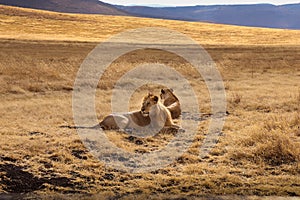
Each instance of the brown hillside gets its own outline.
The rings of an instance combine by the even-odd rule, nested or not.
[[[126,11],[122,11],[116,8],[112,5],[96,0],[46,0],[42,1],[36,0],[0,0],[0,4],[11,6],[15,6],[20,7],[37,9],[69,13],[77,13],[94,14],[117,15],[127,15]]]
[[[98,42],[120,32],[130,29],[145,27],[164,27],[179,31],[188,35],[201,44],[224,45],[293,45],[300,44],[300,31],[276,29],[258,28],[254,28],[226,25],[203,23],[153,19],[130,17],[111,16],[99,15],[67,14],[12,7],[0,5],[0,37],[7,38],[37,40],[91,41]]]

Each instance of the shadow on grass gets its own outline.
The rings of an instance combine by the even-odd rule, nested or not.
[[[25,171],[22,167],[14,165],[15,164],[1,164],[0,167],[0,172],[1,172],[5,174],[1,175],[0,184],[3,185],[3,188],[6,192],[11,193],[28,193],[45,188],[45,184],[49,184],[54,186],[63,187],[69,187],[73,188],[74,186],[69,178],[64,177],[60,177],[42,178],[37,177],[30,173]],[[0,199],[2,199],[1,196]]]

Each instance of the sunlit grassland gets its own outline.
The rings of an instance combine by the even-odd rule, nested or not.
[[[232,194],[247,195],[271,195],[300,196],[300,132],[300,31],[296,31],[229,26],[213,24],[109,16],[64,14],[0,6],[0,95],[1,99],[0,154],[0,192],[35,192],[43,194],[54,194],[58,192],[115,195],[156,195],[160,197],[173,196],[220,195]],[[134,28],[154,26],[165,27],[179,31],[191,37],[205,48],[215,62],[223,78],[226,90],[228,114],[222,135],[217,145],[206,159],[199,159],[199,148],[204,138],[209,124],[209,119],[201,122],[193,143],[186,153],[169,166],[163,169],[143,174],[126,173],[107,167],[92,156],[83,145],[75,130],[59,127],[73,125],[72,100],[72,89],[77,72],[84,59],[97,43],[122,31]],[[97,88],[96,107],[99,120],[111,112],[110,107],[111,90],[114,83],[128,70],[139,64],[150,62],[155,58],[157,62],[173,67],[190,81],[197,95],[201,112],[210,113],[210,96],[202,77],[194,71],[191,65],[178,56],[158,50],[148,49],[129,53],[116,60],[105,73]],[[164,146],[173,137],[173,133],[159,134],[152,138],[143,139],[130,137],[124,133],[109,131],[106,136],[117,145],[131,152],[143,153],[156,150]],[[139,109],[141,97],[150,90],[159,93],[159,86],[150,86],[139,90],[132,99],[130,109]],[[8,179],[8,170],[5,166],[15,166],[33,175],[36,179],[29,179],[27,174],[19,173],[19,182],[13,182],[13,176]]]

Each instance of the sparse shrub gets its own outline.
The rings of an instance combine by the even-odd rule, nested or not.
[[[281,133],[262,133],[263,137],[259,143],[257,144],[255,149],[253,149],[254,159],[254,160],[259,161],[259,159],[268,164],[271,165],[277,166],[283,164],[289,164],[298,161],[299,157],[299,146],[298,149],[294,142],[292,142],[290,138],[287,136]]]
[[[300,113],[295,113],[289,117],[285,117],[277,115],[272,115],[268,117],[261,129],[254,132],[247,138],[245,143],[252,143],[253,147],[251,153],[255,162],[262,161],[270,165],[276,165],[287,164],[298,161],[300,160],[300,145],[294,142],[288,134],[292,132],[297,129],[300,123]]]
[[[300,148],[299,144],[294,143],[288,136],[284,134],[279,131],[275,132],[265,131],[267,130],[261,129],[263,130],[250,134],[247,138],[243,138],[241,142],[237,144],[235,149],[230,154],[232,160],[241,160],[245,159],[256,163],[260,163],[262,162],[269,165],[276,166],[284,164],[288,164],[299,161],[300,157]]]

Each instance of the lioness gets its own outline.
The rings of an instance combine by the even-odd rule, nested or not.
[[[148,115],[144,115],[141,111],[133,111],[135,112],[131,112],[122,114],[111,114],[105,117],[100,123],[100,127],[105,130],[118,129],[139,129],[140,127],[144,127],[150,124],[150,118]]]
[[[181,114],[181,108],[179,100],[175,95],[173,92],[173,89],[161,89],[161,91],[160,96],[163,101],[164,106],[166,106],[170,112],[173,119],[179,118],[179,117]]]
[[[162,128],[164,127],[169,128],[174,128],[179,129],[180,127],[175,124],[174,123],[172,119],[170,111],[160,102],[158,97],[150,93],[148,95],[144,97],[142,106],[141,110],[143,114],[145,114],[149,115],[151,121],[150,126],[151,124],[152,128]]]

